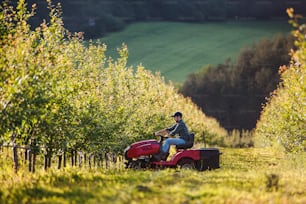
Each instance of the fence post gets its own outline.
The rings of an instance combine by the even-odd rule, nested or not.
[[[15,142],[14,140],[13,147],[13,154],[14,168],[14,172],[17,173],[18,171],[19,166],[18,165],[18,152],[17,147]]]
[[[206,147],[205,134],[203,130],[202,133],[202,138],[204,145],[204,147]]]
[[[39,147],[37,145],[36,139],[35,139],[32,141],[31,142],[30,148],[32,152],[31,154],[32,154],[31,158],[32,156],[32,163],[31,161],[32,166],[31,169],[33,173],[35,172],[36,156],[39,152]]]

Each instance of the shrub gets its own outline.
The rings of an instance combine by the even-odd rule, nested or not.
[[[282,81],[272,95],[264,107],[259,121],[256,128],[256,144],[262,146],[268,146],[281,147],[287,152],[298,152],[306,150],[306,103],[305,105],[306,97],[306,82],[305,78],[306,72],[306,42],[305,37],[306,29],[305,31],[306,25],[300,25],[296,22],[300,16],[293,14],[293,9],[288,9],[288,14],[293,19],[291,22],[295,28],[293,34],[296,39],[295,44],[299,48],[291,53],[292,59],[291,63],[289,67],[283,66],[280,67],[280,72]]]

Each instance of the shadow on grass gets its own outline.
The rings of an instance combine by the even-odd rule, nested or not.
[[[39,187],[24,188],[20,188],[12,190],[6,198],[4,199],[5,203],[43,203],[42,201],[48,202],[52,200],[54,202],[59,203],[57,202],[64,203],[85,203],[90,199],[94,198],[94,197],[93,193],[86,191],[88,190],[83,190],[79,188],[72,188],[67,191],[68,190],[64,190],[58,189],[54,190],[53,188],[48,189],[48,187],[44,187],[38,186]]]

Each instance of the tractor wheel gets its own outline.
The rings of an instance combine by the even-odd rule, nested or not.
[[[137,159],[136,161],[131,161],[129,165],[129,168],[136,170],[140,169],[140,163]]]
[[[181,159],[178,163],[178,166],[182,169],[195,169],[195,165],[194,160],[185,158]]]

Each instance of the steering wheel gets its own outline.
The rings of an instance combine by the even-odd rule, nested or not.
[[[160,142],[161,142],[169,138],[170,137],[166,135],[166,136],[159,134],[156,135],[153,133],[154,136],[159,136],[160,138]]]

